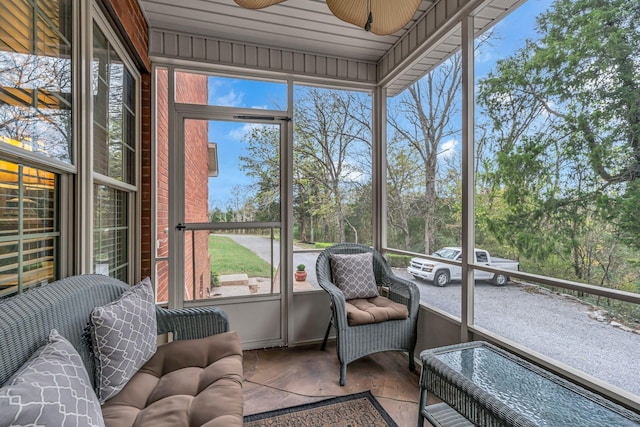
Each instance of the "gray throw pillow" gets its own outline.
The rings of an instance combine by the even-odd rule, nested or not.
[[[124,292],[118,300],[104,306],[95,308],[92,312],[90,317],[92,342],[96,365],[96,389],[98,397],[101,403],[118,394],[139,369],[145,363],[156,353],[157,325],[155,307],[155,300],[150,279],[146,278],[140,283]]]
[[[378,296],[378,292],[373,269],[373,256],[371,252],[356,254],[334,254],[330,255],[330,262],[333,280],[334,284],[341,289],[346,300],[357,298],[372,298]]]
[[[91,384],[88,374],[80,356],[73,346],[55,330],[51,330],[48,343],[36,351],[32,356],[7,382],[0,390],[0,426],[48,426],[57,427],[104,426],[100,405]]]

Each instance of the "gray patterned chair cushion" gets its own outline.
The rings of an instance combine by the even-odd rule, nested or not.
[[[140,283],[123,293],[118,300],[104,306],[95,308],[92,312],[90,317],[92,342],[96,365],[95,373],[96,377],[96,389],[99,400],[102,403],[114,396],[123,388],[144,363],[150,359],[156,351],[157,329],[154,295],[150,279],[146,278]]]
[[[346,300],[357,298],[371,298],[379,296],[373,269],[373,260],[372,255],[369,251],[368,253],[352,254],[331,254],[330,257],[331,270],[334,284],[342,291]]]
[[[104,426],[100,405],[80,356],[73,346],[54,329],[50,333],[48,343],[35,352],[31,358],[10,378],[4,387],[0,388],[0,427],[20,425],[67,427],[92,426]]]

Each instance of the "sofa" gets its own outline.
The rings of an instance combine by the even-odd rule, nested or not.
[[[228,318],[223,311],[215,307],[207,307],[169,310],[151,305],[151,311],[155,310],[153,345],[152,355],[127,381],[121,390],[103,402],[98,399],[98,414],[90,415],[86,424],[111,427],[119,426],[241,426],[243,421],[242,378],[242,349],[237,333],[229,331]],[[50,375],[49,371],[40,367],[34,360],[50,361],[56,357],[41,354],[45,349],[61,345],[63,349],[56,355],[72,353],[80,357],[65,359],[65,374],[54,378],[57,387],[70,389],[73,403],[65,402],[59,411],[37,422],[46,425],[85,425],[85,421],[68,422],[65,411],[78,412],[97,399],[92,389],[88,398],[80,398],[83,387],[95,388],[97,380],[96,371],[96,339],[91,337],[89,324],[96,307],[108,306],[118,301],[133,288],[118,280],[100,275],[80,275],[59,280],[0,301],[0,411],[6,415],[21,398],[14,397],[12,389],[21,375]],[[171,333],[172,342],[155,348],[155,340],[158,335]],[[75,372],[82,380],[84,368],[89,379],[77,383]],[[64,350],[64,345],[68,342],[74,349]],[[128,320],[128,324],[135,325],[136,321]],[[33,380],[21,383],[28,386]]]

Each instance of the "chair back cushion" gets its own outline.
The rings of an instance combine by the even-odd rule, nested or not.
[[[343,293],[346,300],[357,298],[372,298],[378,296],[378,292],[373,267],[373,254],[370,252],[355,254],[330,254],[330,260],[333,282]]]

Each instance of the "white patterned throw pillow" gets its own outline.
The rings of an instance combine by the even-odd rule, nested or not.
[[[96,389],[99,400],[102,403],[119,393],[126,384],[142,366],[156,353],[157,325],[155,310],[155,300],[150,279],[146,278],[141,282],[123,293],[118,300],[104,306],[95,308],[92,312],[90,317],[92,342],[96,365]]]
[[[7,382],[0,390],[0,427],[17,426],[70,427],[103,427],[104,423],[99,403],[90,381],[88,374],[80,356],[73,346],[54,329],[50,333],[48,343],[36,351],[33,355]]]
[[[346,300],[357,298],[372,298],[378,296],[377,286],[373,269],[373,256],[371,252],[356,254],[334,254],[330,255],[330,262],[333,280],[334,284],[341,289]]]

